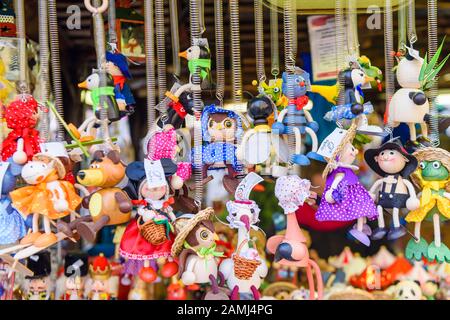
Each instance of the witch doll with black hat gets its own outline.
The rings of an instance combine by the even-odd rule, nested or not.
[[[372,240],[381,240],[387,233],[387,239],[392,240],[397,239],[406,234],[405,228],[400,227],[399,215],[400,210],[406,208],[411,211],[417,209],[420,204],[413,186],[408,179],[409,175],[416,170],[418,163],[416,158],[406,152],[398,138],[396,138],[385,143],[378,148],[367,150],[364,155],[365,160],[369,167],[376,173],[382,177],[374,183],[370,191],[372,197],[377,204],[378,218],[378,227],[373,232],[371,236]],[[383,214],[383,209],[392,209],[393,222],[393,226],[389,231],[385,226]]]
[[[88,274],[88,258],[87,254],[79,252],[81,253],[68,253],[65,257],[64,271],[65,281],[65,291],[60,300],[84,300],[84,288],[86,277]]]
[[[23,296],[24,300],[52,300],[52,284],[50,280],[51,268],[51,260],[49,251],[42,251],[27,258],[26,264],[27,268],[31,270],[34,273],[33,276],[26,276],[24,286],[24,294]]]
[[[151,261],[156,269],[155,260],[161,258],[169,258],[174,237],[172,222],[176,219],[171,206],[173,199],[170,195],[170,189],[167,178],[176,173],[177,167],[175,163],[169,159],[163,159],[156,161],[145,159],[144,162],[140,161],[133,162],[127,166],[126,174],[130,181],[128,188],[132,201],[137,207],[137,213],[136,218],[131,220],[125,230],[121,240],[119,250],[120,256],[126,259],[124,273],[127,275],[134,275],[139,273],[143,267],[148,268]],[[172,263],[168,265],[172,268]]]

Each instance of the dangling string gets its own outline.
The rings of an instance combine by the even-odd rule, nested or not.
[[[265,75],[264,46],[264,30],[263,11],[262,0],[254,0],[254,7],[255,29],[255,41],[256,61],[256,65],[257,77],[259,82],[265,81],[266,77]]]
[[[271,73],[275,78],[279,75],[280,71],[279,52],[279,36],[278,15],[278,11],[274,8],[270,8],[270,28],[271,50]]]
[[[154,19],[153,0],[145,0],[144,3],[145,32],[146,68],[146,80],[147,102],[147,129],[149,133],[151,131],[155,123],[156,114],[155,110],[156,102],[156,90],[155,67],[155,60]]]
[[[162,101],[164,99],[167,88],[166,72],[167,74],[165,51],[165,40],[164,15],[164,0],[155,0],[155,25],[156,37],[157,59],[158,81],[158,85],[159,101]]]
[[[218,100],[221,107],[223,107],[223,103],[225,91],[225,59],[224,32],[223,9],[223,0],[214,0],[215,34],[216,60],[216,97]]]
[[[47,7],[47,0],[38,0],[39,22],[39,49],[40,71],[39,77],[41,85],[40,86],[40,102],[43,106],[48,102],[50,90],[49,67],[49,34],[48,15],[49,11]],[[45,113],[40,110],[39,112],[40,126],[40,137],[44,142],[49,140],[49,113]]]
[[[50,44],[51,60],[52,82],[56,109],[59,115],[63,118],[64,116],[63,98],[62,85],[60,61],[60,52],[58,26],[57,12],[56,5],[56,0],[48,0],[49,19]],[[56,121],[57,129],[56,141],[63,141],[65,133],[64,128],[59,121]]]
[[[180,49],[179,33],[178,12],[178,0],[170,0],[169,3],[170,19],[171,33],[172,53],[172,57],[175,75],[180,76],[181,72],[181,64],[179,55]]]
[[[394,64],[394,58],[392,54],[394,50],[393,43],[393,21],[392,4],[392,0],[385,0],[384,25],[384,33],[385,53],[384,51],[385,59],[385,84],[386,102],[384,118],[384,122],[387,126],[385,127],[385,131],[392,134],[392,130],[391,125],[388,121],[389,113],[389,105],[395,90],[395,79],[393,70]]]
[[[437,13],[437,0],[428,0],[427,2],[428,14],[427,18],[428,22],[428,59],[431,60],[436,53],[438,45],[438,40]],[[433,84],[429,91],[428,96],[430,100],[430,137],[431,143],[433,147],[438,147],[440,144],[439,129],[438,112],[436,102],[436,98],[438,94],[438,81],[433,81]]]

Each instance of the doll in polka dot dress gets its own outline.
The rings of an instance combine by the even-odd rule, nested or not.
[[[374,203],[369,193],[360,183],[357,176],[354,172],[359,167],[352,165],[358,152],[358,151],[352,144],[356,131],[356,123],[352,125],[343,138],[334,150],[331,157],[327,158],[328,164],[323,174],[326,179],[326,183],[323,195],[316,216],[317,221],[357,221],[356,225],[349,231],[350,235],[357,240],[367,246],[371,246],[369,237],[371,233],[370,227],[366,223],[367,219],[372,220],[377,218],[378,214]]]
[[[33,157],[36,153],[40,152],[40,145],[39,131],[35,129],[38,121],[38,103],[32,96],[23,94],[18,96],[6,109],[4,113],[4,117],[6,121],[7,127],[11,130],[6,138],[3,142],[1,152],[2,160],[4,161],[13,156],[13,161],[18,164],[24,164]]]

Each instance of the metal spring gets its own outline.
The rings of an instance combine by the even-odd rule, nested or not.
[[[389,104],[394,93],[395,89],[395,77],[393,72],[394,62],[394,58],[391,53],[394,51],[393,42],[393,23],[392,4],[392,0],[385,0],[384,26],[384,31],[385,63],[385,82],[386,104],[386,111],[390,110],[389,109]],[[385,122],[388,120],[385,118]],[[385,128],[386,131],[389,128]],[[390,126],[389,122],[387,125]]]
[[[408,7],[408,39],[410,43],[411,48],[413,45],[417,40],[416,26],[415,17],[415,0],[409,0]]]
[[[164,11],[164,0],[155,0],[155,25],[156,37],[157,59],[158,81],[158,85],[159,99],[160,101],[164,98],[167,88],[166,69],[165,44]]]
[[[336,34],[336,57],[337,69],[338,75],[337,75],[339,87],[338,102],[337,100],[338,105],[343,105],[345,102],[345,97],[344,93],[345,81],[343,74],[340,72],[343,70],[344,66],[345,53],[344,52],[345,39],[344,16],[344,11],[342,3],[342,0],[335,0],[335,12]]]
[[[256,65],[257,77],[259,82],[264,81],[266,77],[265,75],[264,44],[264,35],[263,12],[262,0],[254,0],[254,7],[255,29],[255,39],[256,61]]]
[[[438,45],[437,12],[437,0],[427,0],[428,16],[428,58],[431,59],[436,53]],[[431,113],[430,122],[430,137],[431,143],[433,147],[438,147],[440,144],[439,129],[438,112],[436,104],[436,98],[438,94],[438,83],[439,82],[435,81],[430,89],[428,94],[430,101],[430,115]]]
[[[156,88],[155,69],[155,47],[154,32],[155,34],[154,25],[154,19],[153,0],[145,0],[144,3],[145,33],[146,69],[146,79],[147,101],[147,127],[149,132],[155,123],[156,115],[155,109],[156,101],[156,93],[155,86]]]
[[[274,9],[270,9],[270,28],[271,50],[271,73],[274,77],[278,76],[280,72],[279,49],[279,37],[278,16],[278,12]]]
[[[62,89],[60,54],[59,38],[58,29],[57,11],[56,6],[56,0],[48,0],[48,8],[49,12],[48,16],[50,37],[50,47],[52,63],[51,65],[52,75],[52,82],[56,109],[59,114],[64,118],[63,96]],[[56,141],[64,141],[64,127],[60,125],[59,121],[57,121],[57,130]]]
[[[170,19],[172,47],[172,57],[174,69],[174,72],[178,77],[181,73],[181,64],[179,55],[180,49],[179,33],[178,12],[178,0],[170,0],[169,3]]]
[[[214,0],[215,24],[215,36],[216,58],[216,96],[219,101],[221,107],[223,106],[223,102],[225,91],[225,57],[224,34],[223,7],[223,0]]]
[[[114,46],[113,48],[112,46],[113,52],[116,48],[117,41],[116,26],[116,12],[115,1],[109,1],[108,14],[108,41],[110,45]]]
[[[242,102],[242,82],[241,59],[240,39],[239,16],[239,0],[229,0],[230,24],[230,43],[231,57],[232,79],[232,101],[236,103]]]
[[[49,81],[49,44],[48,21],[47,0],[38,0],[39,22],[39,42],[40,76],[41,86],[40,99],[42,104],[45,104],[49,99],[50,88]],[[46,112],[39,111],[40,127],[40,138],[44,141],[49,141],[49,113],[44,113]]]
[[[200,116],[203,106],[200,87],[201,81],[199,70],[195,70],[193,75],[191,73],[191,80],[194,85],[194,89],[192,91],[195,116],[194,127],[194,164],[196,168],[202,168],[202,133]],[[189,6],[190,10],[191,45],[195,45],[197,40],[201,37],[202,31],[200,23],[201,17],[200,19],[201,10],[200,12],[201,0],[190,0]],[[203,187],[202,183],[203,179],[203,170],[194,170],[195,194],[194,199],[200,209],[203,198]]]
[[[295,24],[293,22],[295,13],[294,4],[291,0],[284,0],[283,5],[284,36],[285,40],[284,42],[285,60],[285,72],[287,73],[288,77],[286,97],[291,101],[295,98],[294,93],[294,83],[291,77],[294,75],[295,70],[294,41],[294,32],[293,28]],[[290,129],[288,136],[288,144],[291,156],[290,159],[290,165],[292,162],[296,143],[293,129],[295,125],[295,105],[289,101],[287,116],[288,118],[288,125]]]
[[[398,13],[398,50],[402,52],[406,49],[405,47],[407,44],[407,9],[406,3],[402,2],[400,4],[399,2]]]
[[[358,28],[357,14],[356,5],[356,0],[347,0],[347,9],[348,7],[347,16],[347,39],[349,54],[352,55],[359,56],[359,51]]]
[[[20,59],[19,63],[20,67],[19,74],[19,80],[17,88],[16,88],[19,93],[28,93],[29,89],[27,79],[27,68],[26,70],[27,63],[26,40],[25,18],[24,7],[24,0],[15,0],[14,5],[15,3],[16,21],[16,28],[17,38],[20,39],[19,44],[20,49],[19,52],[19,59]]]

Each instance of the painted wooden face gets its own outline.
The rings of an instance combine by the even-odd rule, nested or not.
[[[421,161],[419,165],[419,166],[421,170],[422,178],[426,181],[444,181],[448,179],[449,177],[449,173],[446,167],[442,165],[441,161],[435,160],[433,161]]]
[[[236,134],[237,126],[236,120],[229,117],[225,114],[217,114],[211,114],[211,115],[208,121],[208,132],[211,137],[211,141],[216,142],[234,142]]]
[[[344,148],[342,152],[341,151],[341,156],[339,160],[341,163],[350,165],[351,164],[354,162],[359,151],[350,143],[348,143]]]
[[[381,151],[379,155],[375,157],[375,161],[377,162],[381,170],[389,174],[396,174],[402,171],[405,167],[408,161],[400,152],[396,150],[388,149]]]
[[[202,224],[196,231],[196,237],[199,244],[197,245],[200,247],[210,248],[214,243],[215,241],[215,233],[210,230],[204,226]]]
[[[166,194],[167,190],[167,185],[163,186],[156,187],[150,188],[147,183],[146,180],[143,184],[141,188],[141,194],[143,198],[148,199],[155,200],[159,200],[163,198]]]

